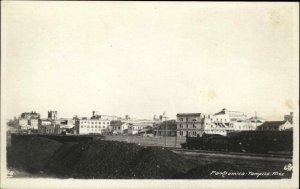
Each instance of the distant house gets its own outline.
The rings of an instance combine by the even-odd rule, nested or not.
[[[279,131],[288,130],[292,130],[292,124],[288,121],[267,121],[265,122],[261,125],[257,127],[257,130],[262,131]]]
[[[110,128],[113,132],[115,134],[123,134],[127,129],[128,131],[128,126],[129,124],[124,122],[118,121],[111,121],[110,124]]]
[[[177,133],[176,128],[177,130],[176,120],[168,120],[166,125],[166,121],[164,121],[161,123],[157,124],[157,125],[154,130],[154,134],[157,136],[166,136],[166,132],[167,134],[167,136],[176,136],[176,131]]]
[[[54,134],[55,132],[55,127],[52,125],[40,125],[38,129],[38,133],[41,134]]]
[[[40,119],[40,114],[33,111],[31,112],[26,112],[22,113],[20,117],[23,119],[28,119],[26,120],[33,119]]]
[[[17,121],[19,121],[19,125],[21,130],[26,130],[30,128],[29,121],[28,120],[24,118],[21,118]]]

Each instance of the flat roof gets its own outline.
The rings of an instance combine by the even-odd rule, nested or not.
[[[177,117],[184,116],[199,116],[202,114],[200,113],[179,113],[178,112]]]

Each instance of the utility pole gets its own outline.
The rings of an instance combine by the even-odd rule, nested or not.
[[[177,139],[177,123],[176,122],[178,121],[175,122],[176,126],[175,133],[175,142],[174,146],[176,149]]]
[[[255,130],[257,127],[257,113],[255,111],[255,121],[256,127]]]
[[[165,147],[166,147],[167,133],[167,115],[166,117],[165,113],[164,111],[163,115],[165,119],[166,124],[165,125]]]

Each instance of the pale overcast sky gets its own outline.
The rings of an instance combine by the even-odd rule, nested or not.
[[[133,117],[142,118],[152,118],[154,114],[160,114],[165,111],[170,118],[176,118],[176,113],[191,112],[215,113],[223,108],[242,111],[252,117],[257,110],[258,115],[273,120],[278,120],[291,111],[298,112],[299,104],[298,94],[299,86],[299,40],[298,36],[299,20],[298,3],[230,3],[174,2],[83,2],[33,1],[15,2],[1,2],[2,6],[1,16],[2,50],[1,79],[2,113],[7,117],[19,116],[22,112],[37,111],[45,118],[48,110],[58,110],[58,117],[90,116],[94,109],[104,114],[110,114],[122,116],[128,114]]]

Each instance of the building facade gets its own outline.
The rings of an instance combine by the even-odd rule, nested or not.
[[[21,114],[20,118],[29,120],[30,119],[40,119],[40,114],[35,112],[36,111],[31,111],[33,112],[25,112]]]
[[[30,119],[29,121],[30,129],[38,130],[39,124],[40,124],[40,120],[38,119]]]
[[[202,120],[204,117],[204,115],[200,113],[179,113],[181,114],[177,114],[177,118],[176,122],[177,126],[177,136],[183,137],[188,136],[194,137],[198,136],[202,136],[203,132],[204,132],[202,126]]]
[[[121,134],[128,133],[129,124],[125,122],[117,121],[111,121],[110,124],[110,128],[114,135],[115,134]]]
[[[57,118],[57,111],[51,111],[53,110],[49,111],[48,112],[48,119],[51,120],[56,120]]]
[[[97,119],[79,119],[75,121],[75,128],[77,133],[80,134],[103,134],[109,132],[110,132],[110,122],[109,120]]]
[[[242,112],[236,111],[230,111],[223,109],[219,112],[214,114],[202,113],[187,113],[177,114],[177,122],[176,120],[177,128],[177,136],[182,137],[188,136],[191,137],[201,137],[204,133],[209,134],[217,134],[226,136],[230,132],[240,131],[255,130],[257,126],[261,125],[265,120],[261,118],[256,118],[258,117],[247,119],[247,115]]]

